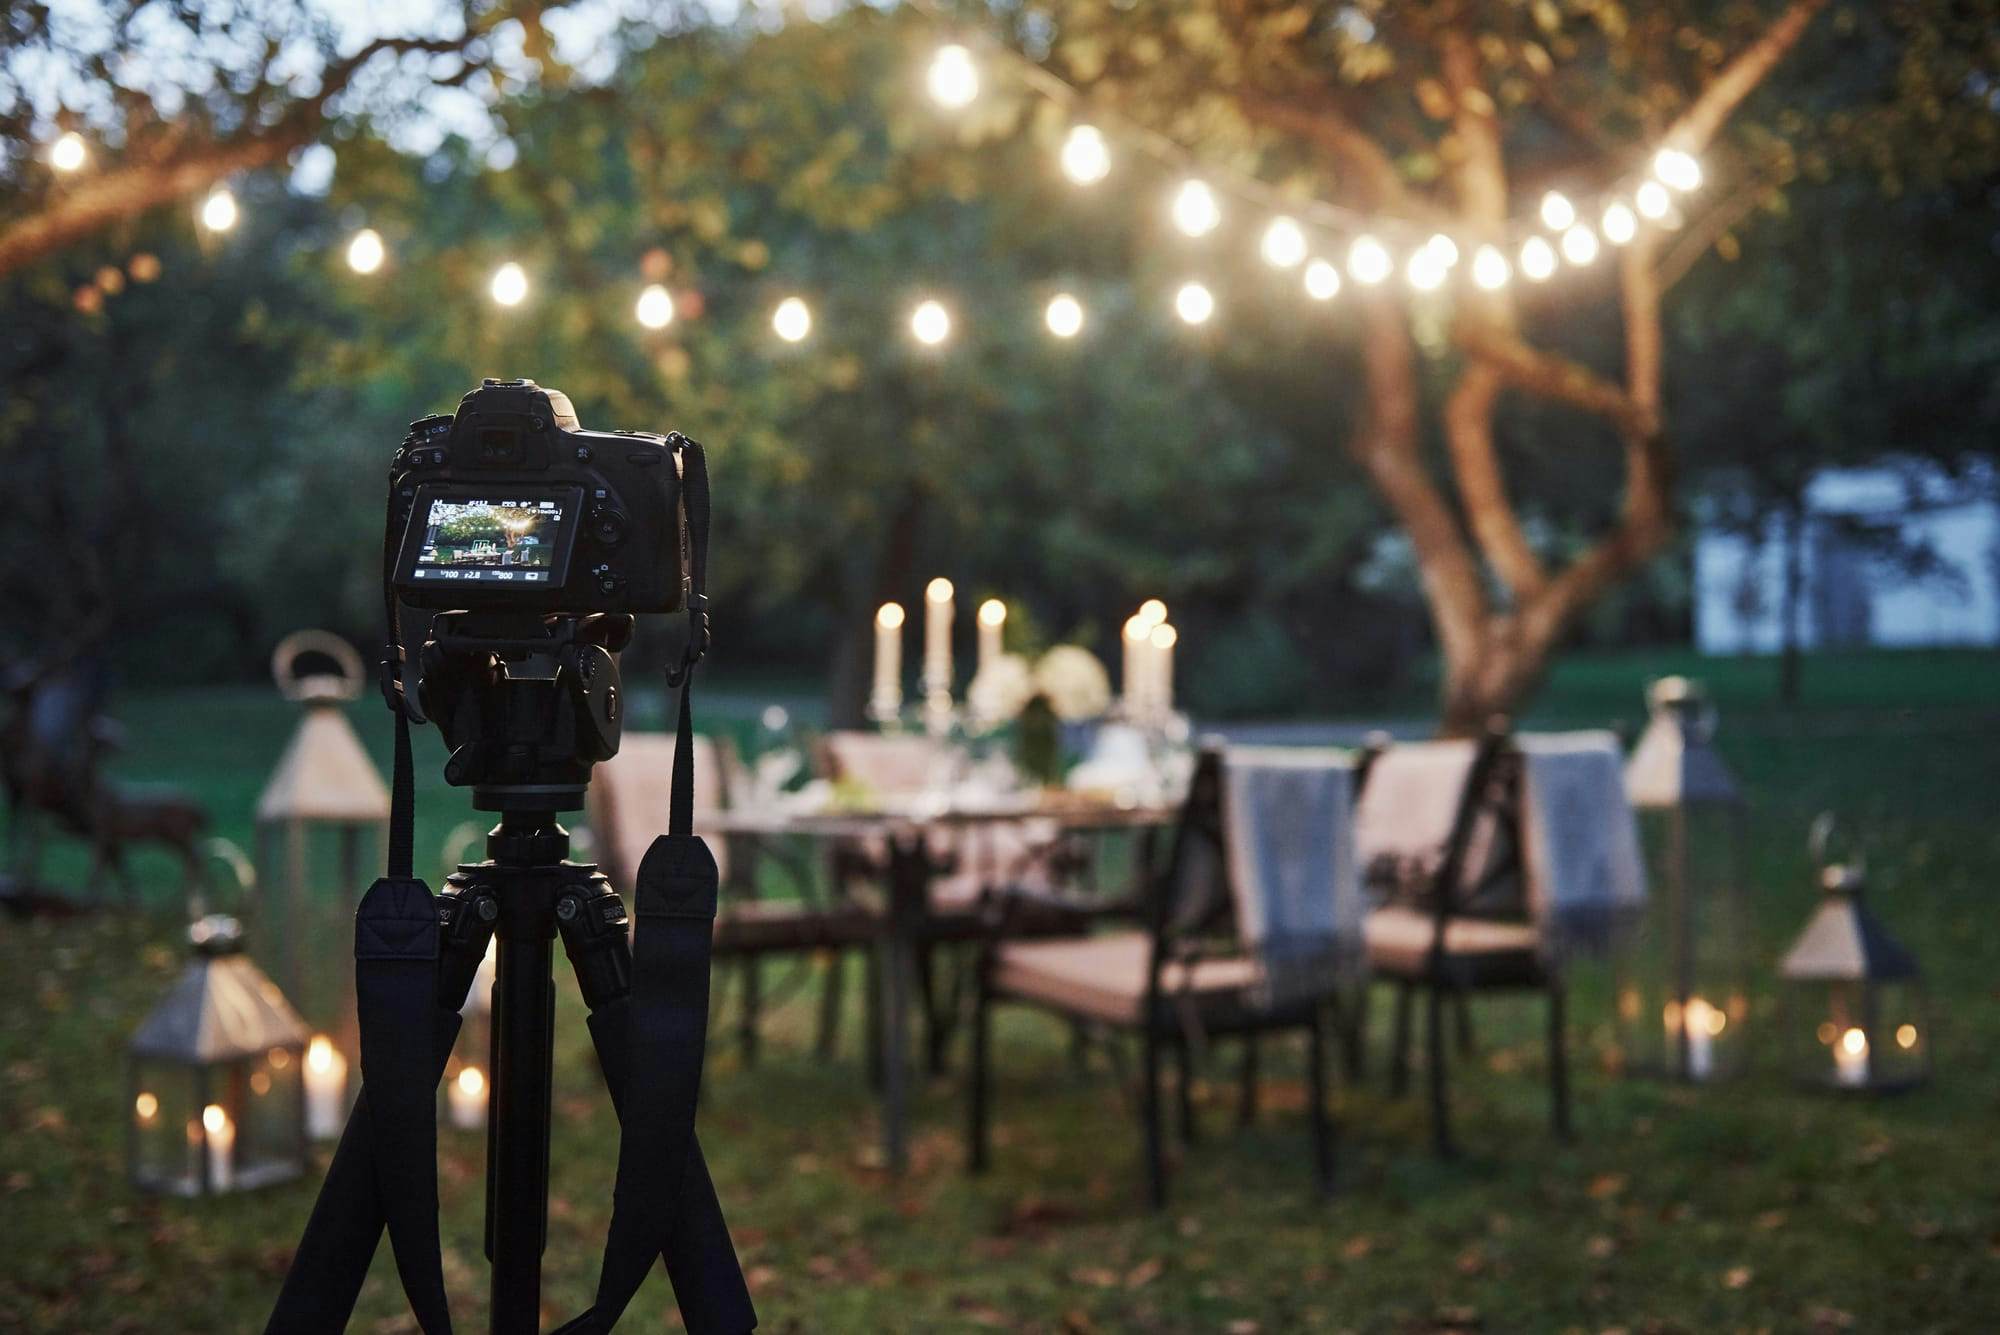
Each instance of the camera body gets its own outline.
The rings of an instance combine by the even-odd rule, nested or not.
[[[413,423],[392,464],[389,532],[402,534],[390,576],[397,597],[412,607],[572,614],[673,612],[685,605],[689,573],[688,535],[682,497],[683,437],[636,432],[584,430],[567,396],[529,380],[486,380],[462,399],[456,414],[427,417]]]

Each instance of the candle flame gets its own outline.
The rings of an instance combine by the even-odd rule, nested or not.
[[[948,578],[938,577],[931,580],[927,586],[926,597],[930,602],[939,603],[950,601],[954,595],[954,586]]]
[[[1153,628],[1150,633],[1150,641],[1154,647],[1163,650],[1172,648],[1177,641],[1178,635],[1177,631],[1171,624],[1163,624]]]
[[[1860,1028],[1849,1028],[1842,1035],[1840,1040],[1841,1048],[1849,1055],[1858,1057],[1867,1052],[1868,1044],[1865,1033]]]
[[[485,1076],[479,1067],[468,1065],[459,1072],[456,1083],[460,1091],[468,1097],[477,1097],[485,1091]]]
[[[337,1056],[330,1039],[324,1035],[316,1035],[310,1041],[307,1053],[306,1062],[309,1069],[316,1073],[324,1073],[332,1070]]]
[[[1913,1049],[1917,1042],[1918,1034],[1916,1027],[1912,1024],[1905,1023],[1896,1030],[1896,1040],[1903,1049]]]
[[[1164,624],[1168,617],[1168,610],[1163,601],[1157,598],[1144,600],[1136,614],[1138,619],[1150,627]]]
[[[877,623],[881,628],[893,630],[899,628],[904,624],[905,612],[900,604],[892,602],[883,604],[878,611],[876,618]]]
[[[226,1112],[220,1105],[210,1104],[203,1109],[201,1120],[203,1127],[209,1135],[220,1135],[230,1126],[230,1120]]]
[[[1123,633],[1125,639],[1136,643],[1147,641],[1153,626],[1141,616],[1136,614],[1125,622]]]
[[[999,599],[993,598],[982,602],[978,612],[978,619],[980,624],[991,627],[1003,626],[1007,613],[1006,605]]]
[[[135,1099],[135,1112],[140,1121],[150,1123],[158,1113],[159,1103],[157,1096],[149,1091],[141,1091]]]

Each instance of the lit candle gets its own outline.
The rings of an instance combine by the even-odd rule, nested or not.
[[[1122,640],[1122,664],[1123,694],[1127,713],[1135,717],[1144,714],[1147,708],[1146,689],[1148,674],[1146,668],[1150,650],[1151,625],[1138,615],[1134,615],[1124,624]]]
[[[1714,1040],[1726,1026],[1727,1018],[1723,1011],[1699,996],[1689,1000],[1684,1009],[1671,1001],[1666,1008],[1667,1037],[1670,1047],[1678,1060],[1680,1031],[1684,1029],[1686,1040],[1686,1065],[1683,1075],[1692,1080],[1706,1080],[1714,1074]]]
[[[478,1066],[467,1065],[460,1070],[457,1076],[448,1086],[449,1113],[452,1124],[460,1130],[474,1131],[484,1127],[487,1111],[487,1096],[486,1081],[482,1070]]]
[[[1867,1036],[1861,1029],[1850,1027],[1843,1032],[1834,1046],[1836,1084],[1846,1087],[1864,1087],[1869,1080],[1869,1046]]]
[[[1152,654],[1151,671],[1152,683],[1148,692],[1149,706],[1163,715],[1171,712],[1173,696],[1173,650],[1178,638],[1176,629],[1171,624],[1161,624],[1152,628],[1149,637]]]
[[[304,1084],[308,1135],[317,1140],[333,1139],[341,1133],[345,1112],[347,1063],[325,1035],[311,1038],[305,1059]]]
[[[237,1128],[221,1105],[209,1104],[204,1108],[201,1119],[205,1138],[209,1188],[214,1191],[229,1191],[233,1185],[234,1149]]]
[[[923,689],[927,697],[949,693],[952,682],[952,657],[951,634],[955,610],[953,585],[949,579],[939,577],[931,580],[926,589],[925,646],[922,678]]]
[[[905,614],[901,605],[892,602],[883,604],[878,610],[875,620],[876,628],[874,677],[870,706],[871,714],[879,721],[887,721],[896,717],[901,707],[902,640],[901,635]]]
[[[982,671],[1003,653],[1003,634],[1007,613],[1006,605],[1000,599],[994,598],[982,602],[977,614],[978,648],[976,671]]]

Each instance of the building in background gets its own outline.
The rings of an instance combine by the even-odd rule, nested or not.
[[[1954,475],[1923,460],[1889,459],[1872,467],[1823,470],[1805,486],[1803,511],[1756,514],[1738,497],[1715,495],[1698,506],[1694,553],[1694,627],[1697,647],[1707,654],[1762,654],[1782,651],[1789,616],[1798,648],[2000,646],[2000,474],[1989,464]]]

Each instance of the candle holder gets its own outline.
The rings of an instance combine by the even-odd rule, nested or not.
[[[133,1184],[144,1190],[189,1197],[247,1190],[299,1176],[304,1166],[306,1134],[302,1078],[307,1028],[276,986],[243,952],[241,929],[234,917],[212,915],[199,918],[188,930],[192,960],[163,999],[137,1028],[128,1050],[128,1172]]]
[[[1617,1031],[1626,1072],[1701,1083],[1729,1079],[1746,1069],[1749,1050],[1750,931],[1743,891],[1747,813],[1739,786],[1713,745],[1716,715],[1698,684],[1679,676],[1655,681],[1648,692],[1650,720],[1625,770],[1626,788],[1639,819],[1654,888],[1637,931],[1617,956]]]
[[[1879,1094],[1909,1090],[1930,1078],[1932,1036],[1928,1000],[1916,958],[1892,936],[1863,901],[1865,863],[1858,854],[1836,859],[1831,853],[1835,826],[1831,814],[1823,814],[1814,824],[1810,842],[1824,898],[1781,962],[1788,1064],[1801,1084],[1840,1093]]]

